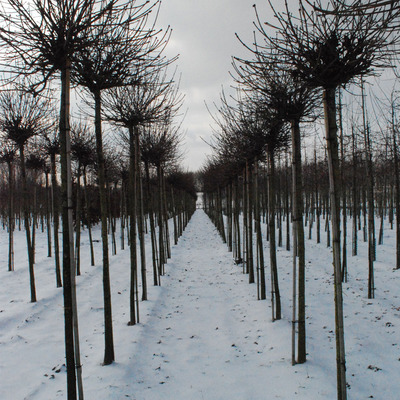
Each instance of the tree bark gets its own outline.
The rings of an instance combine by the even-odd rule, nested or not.
[[[62,234],[63,240],[63,283],[64,305],[65,336],[68,400],[76,400],[77,396],[76,389],[75,354],[73,321],[74,317],[74,304],[73,291],[72,287],[74,283],[73,278],[75,271],[73,260],[73,241],[71,241],[72,225],[72,196],[69,130],[70,82],[70,64],[67,60],[61,72],[61,87],[60,131],[61,181],[62,222],[63,226]]]
[[[81,167],[79,162],[76,183],[76,220],[75,227],[76,225],[75,250],[76,275],[80,275],[80,248],[81,226],[81,190],[80,185]]]
[[[269,160],[268,179],[268,200],[269,204],[268,206],[269,216],[268,221],[269,225],[270,241],[269,239],[270,253],[271,273],[273,285],[273,295],[275,299],[274,303],[275,307],[272,314],[273,316],[273,320],[281,320],[281,303],[279,286],[276,253],[276,239],[275,212],[276,204],[275,195],[276,197],[275,188],[275,165],[274,152],[270,150],[268,153]]]
[[[395,180],[395,201],[396,219],[395,223],[396,227],[396,269],[400,269],[400,185],[399,158],[397,146],[397,131],[396,127],[394,123],[394,106],[393,104],[392,113],[393,145],[394,170]]]
[[[248,214],[247,221],[248,225],[247,234],[248,235],[247,242],[248,254],[247,254],[249,277],[249,283],[255,283],[254,269],[253,246],[253,207],[252,184],[252,178],[251,180],[252,172],[252,166],[246,161],[247,183],[247,208]]]
[[[57,190],[57,180],[56,161],[56,157],[55,153],[50,154],[51,166],[51,188],[52,200],[53,222],[54,250],[55,263],[56,277],[56,283],[57,287],[62,287],[60,260],[59,237],[59,204]]]
[[[137,125],[134,129],[135,139],[135,163],[136,189],[138,206],[139,206],[136,210],[138,213],[138,224],[140,247],[141,272],[142,282],[142,299],[143,301],[147,300],[147,289],[146,268],[145,245],[144,219],[143,200],[143,195],[141,175],[140,162],[140,143],[139,130]]]
[[[335,88],[325,88],[323,95],[326,135],[328,162],[331,206],[332,226],[333,248],[334,281],[335,313],[336,352],[337,368],[337,389],[338,400],[344,400],[347,398],[346,377],[345,350],[343,312],[343,303],[341,271],[340,251],[340,170],[338,152],[338,146],[336,116]]]
[[[34,266],[33,249],[32,245],[29,215],[28,196],[26,174],[25,160],[24,149],[24,144],[19,147],[20,156],[21,178],[22,182],[23,202],[23,208],[24,222],[26,234],[29,269],[30,282],[30,286],[31,302],[37,302],[35,285]]]
[[[88,200],[87,179],[86,168],[84,168],[83,172],[84,192],[85,207],[86,211],[86,215],[88,230],[90,248],[91,260],[91,266],[94,266],[95,264],[94,250],[93,243],[92,235],[91,220],[91,215],[90,213]]]
[[[257,256],[258,265],[258,269],[257,274],[259,282],[259,294],[258,299],[262,300],[266,299],[266,286],[265,275],[264,254],[262,238],[261,224],[260,211],[259,190],[258,179],[258,161],[255,162],[254,171],[254,212],[255,224],[257,239],[257,250],[258,258]]]
[[[50,199],[49,178],[49,172],[50,171],[46,170],[45,175],[45,179],[46,189],[45,193],[46,205],[46,229],[47,233],[48,253],[48,257],[52,257],[52,249],[51,230],[51,226],[50,205]]]
[[[14,212],[14,176],[12,161],[8,161],[8,177],[9,189],[8,220],[9,245],[8,258],[8,271],[14,271]]]
[[[294,254],[297,254],[298,268],[298,314],[297,318],[298,328],[298,337],[297,350],[298,356],[297,363],[304,363],[306,360],[306,336],[305,313],[305,247],[303,221],[303,200],[302,177],[301,146],[301,140],[299,123],[298,119],[291,122],[292,148],[293,200],[293,223],[295,227],[295,237],[294,242],[295,250]]]
[[[136,219],[136,211],[137,199],[135,194],[136,190],[135,145],[134,131],[132,125],[129,129],[129,152],[130,156],[129,175],[129,186],[128,190],[129,194],[129,205],[128,203],[130,218],[130,233],[129,237],[130,247],[130,265],[131,269],[130,284],[130,319],[127,325],[135,325],[139,320],[139,314],[137,298],[138,294],[137,293],[137,251],[136,244],[137,240]]]
[[[109,365],[115,360],[114,351],[113,336],[112,317],[111,294],[110,280],[109,263],[108,237],[107,224],[107,196],[106,189],[105,166],[102,140],[101,117],[101,95],[99,90],[98,92],[94,93],[95,101],[95,126],[96,148],[98,167],[98,178],[100,202],[101,222],[102,251],[103,259],[103,294],[104,298],[105,348],[103,365]]]
[[[339,90],[339,117],[340,139],[340,149],[341,157],[340,170],[342,194],[342,207],[343,229],[343,234],[342,257],[342,281],[347,282],[347,207],[346,194],[344,172],[345,155],[344,150],[344,134],[343,129],[342,112],[341,93]]]
[[[159,260],[158,253],[156,235],[154,218],[153,207],[150,207],[149,210],[150,230],[152,250],[153,275],[153,283],[155,287],[161,284],[160,279],[159,271],[160,271],[158,263]],[[147,162],[145,162],[145,170],[147,186],[147,192],[149,200],[152,206],[155,203],[151,201],[152,196],[150,194],[150,175],[149,166]]]

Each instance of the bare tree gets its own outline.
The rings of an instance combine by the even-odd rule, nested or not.
[[[335,280],[335,301],[338,399],[346,399],[345,356],[340,251],[340,177],[336,115],[336,90],[339,86],[348,84],[357,76],[371,73],[376,66],[381,66],[387,58],[389,45],[392,41],[389,25],[393,18],[393,12],[385,15],[358,13],[350,16],[340,14],[341,4],[336,1],[330,1],[331,9],[340,10],[331,15],[324,13],[313,13],[304,1],[300,0],[298,13],[295,17],[285,1],[286,9],[284,13],[277,12],[269,1],[276,20],[276,36],[269,35],[261,28],[268,43],[277,53],[284,56],[294,78],[303,82],[312,87],[322,87],[323,93],[330,186],[330,196],[332,215],[333,249],[333,257]],[[317,6],[321,8],[321,1],[317,0]]]
[[[74,66],[77,72],[73,79],[88,89],[94,99],[96,147],[100,198],[103,253],[103,281],[105,332],[105,349],[104,364],[108,365],[114,361],[111,296],[109,269],[108,238],[107,231],[107,208],[105,166],[101,121],[101,108],[102,104],[101,95],[102,91],[115,87],[120,87],[127,84],[132,84],[135,80],[135,75],[143,62],[143,57],[155,47],[150,43],[154,34],[153,29],[144,29],[149,13],[154,6],[149,6],[147,2],[139,6],[132,2],[123,12],[112,15],[105,15],[101,25],[92,29],[89,33],[92,42],[96,42],[96,46],[91,48],[85,48],[76,53],[76,62]],[[111,25],[115,28],[104,34],[103,25]]]
[[[136,212],[139,207],[138,224],[141,252],[142,292],[142,299],[147,300],[146,269],[144,247],[144,235],[142,191],[140,175],[140,127],[162,120],[168,120],[178,111],[183,99],[172,79],[167,78],[166,72],[157,67],[153,67],[152,72],[148,71],[139,85],[132,85],[112,88],[108,91],[104,100],[104,113],[106,118],[113,123],[128,129],[128,137],[130,160],[130,187],[132,198],[130,207],[131,217],[131,305],[130,324],[136,324],[135,309],[135,273],[137,269],[136,240]]]
[[[112,15],[124,9],[126,4],[117,0],[102,1],[98,0],[62,0],[56,3],[52,0],[35,0],[27,4],[21,0],[9,0],[2,3],[0,11],[0,38],[7,49],[5,59],[6,65],[14,67],[14,72],[31,76],[41,75],[40,81],[35,84],[36,89],[46,85],[50,77],[59,71],[61,77],[61,96],[59,129],[61,152],[61,189],[63,232],[63,263],[65,336],[68,400],[76,400],[76,386],[75,363],[77,368],[79,397],[83,399],[83,391],[81,381],[81,367],[79,357],[79,343],[75,292],[72,217],[72,181],[71,177],[69,124],[70,108],[70,83],[71,63],[77,50],[91,46],[89,30],[97,24],[103,24],[106,15]],[[114,29],[114,25],[103,25],[102,34]]]
[[[16,156],[16,152],[14,146],[6,139],[1,142],[2,149],[0,153],[0,163],[6,163],[8,168],[8,226],[9,240],[8,263],[8,271],[14,271],[14,224],[15,226],[14,218],[15,220],[14,211],[14,164]]]
[[[316,92],[300,81],[294,79],[289,71],[285,70],[284,58],[281,58],[262,43],[257,43],[251,48],[242,43],[255,55],[252,60],[235,59],[234,66],[238,81],[242,83],[247,89],[253,91],[261,98],[267,108],[274,110],[278,117],[289,123],[291,127],[292,147],[293,206],[293,217],[294,227],[293,232],[294,238],[293,261],[294,271],[293,278],[295,283],[297,278],[296,267],[296,261],[298,260],[299,277],[298,282],[298,314],[296,317],[296,285],[294,285],[293,302],[293,321],[292,332],[293,338],[292,363],[295,363],[295,327],[298,323],[298,364],[306,361],[305,303],[305,251],[303,221],[303,195],[301,149],[300,122],[313,117],[316,104]],[[260,33],[264,31],[257,15]]]
[[[5,91],[0,94],[0,127],[5,133],[7,138],[14,143],[19,152],[22,184],[23,198],[23,211],[26,234],[29,266],[30,282],[31,302],[36,302],[36,294],[34,270],[34,258],[29,215],[29,204],[26,171],[26,162],[25,149],[28,141],[33,137],[42,133],[48,129],[48,118],[50,115],[50,102],[27,92],[21,91]]]

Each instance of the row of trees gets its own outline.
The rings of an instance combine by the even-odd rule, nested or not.
[[[59,189],[57,172],[59,168],[58,157],[59,147],[56,139],[45,136],[36,138],[36,142],[28,143],[23,159],[18,155],[14,146],[6,140],[0,155],[0,191],[1,205],[0,212],[3,228],[9,231],[8,271],[14,271],[13,229],[24,229],[26,215],[28,219],[28,229],[32,231],[28,237],[34,260],[36,230],[47,231],[47,254],[50,258],[55,253],[56,286],[61,287],[59,243],[58,235],[59,225]],[[178,137],[155,132],[150,136],[145,132],[140,136],[141,148],[141,163],[143,195],[145,231],[150,232],[154,240],[156,227],[161,218],[160,209],[165,226],[167,220],[173,217],[183,218],[192,206],[188,200],[195,197],[195,186],[193,174],[180,171],[177,167]],[[71,147],[73,182],[74,228],[76,233],[75,242],[75,252],[76,274],[80,276],[80,236],[81,228],[88,229],[91,255],[91,265],[95,265],[93,247],[92,226],[100,221],[99,211],[100,206],[97,182],[97,168],[95,142],[88,126],[76,125],[71,132]],[[119,222],[121,249],[125,248],[125,238],[129,236],[128,228],[129,224],[128,205],[130,199],[129,184],[129,156],[121,149],[108,145],[105,154],[108,221],[108,234],[111,241],[113,255],[117,253],[116,236]],[[168,152],[169,162],[158,162],[160,145],[163,152]],[[182,223],[174,223],[174,242],[180,236]],[[25,180],[22,175],[21,161],[25,167]],[[158,261],[157,244],[154,248],[155,257]],[[164,235],[164,242],[169,241],[169,235]],[[36,298],[36,291],[32,291],[30,296]],[[171,145],[168,151],[166,138]],[[172,147],[173,139],[177,140]],[[162,201],[161,207],[157,204]]]
[[[305,223],[317,222],[317,233],[323,211],[333,249],[338,399],[346,399],[345,355],[343,319],[342,281],[347,278],[346,234],[341,236],[340,222],[343,217],[343,232],[347,232],[346,223],[349,213],[353,219],[353,255],[357,250],[357,235],[362,213],[369,247],[369,269],[368,298],[374,298],[374,283],[373,264],[376,252],[374,217],[378,209],[382,221],[387,209],[396,228],[398,241],[400,237],[398,212],[395,221],[393,215],[398,206],[399,190],[396,107],[393,98],[389,105],[391,118],[377,127],[385,151],[373,154],[373,131],[366,112],[364,80],[382,67],[389,66],[397,38],[398,7],[393,6],[392,2],[326,1],[311,2],[300,0],[293,10],[286,1],[282,12],[269,3],[275,22],[263,22],[256,11],[254,43],[242,43],[251,53],[251,59],[234,58],[233,65],[237,90],[233,105],[223,92],[215,119],[218,125],[212,145],[214,153],[202,171],[207,210],[239,263],[242,259],[251,284],[257,276],[259,299],[266,296],[263,247],[260,221],[262,216],[267,216],[271,275],[272,318],[281,318],[281,304],[276,256],[276,223],[281,226],[283,213],[288,229],[292,220],[293,283],[292,363],[306,362],[305,287]],[[361,88],[360,118],[350,118],[346,121],[341,91],[357,82]],[[321,113],[324,117],[326,142],[323,152],[312,151],[313,140],[303,142],[302,127],[314,129]],[[309,147],[307,164],[302,163],[302,146]],[[373,178],[394,167],[395,174],[379,175],[379,185]],[[243,214],[243,234],[240,233],[239,213]],[[291,172],[289,166],[289,148],[291,155]],[[223,214],[227,215],[226,232]],[[254,270],[254,258],[257,264],[257,274]],[[285,240],[289,249],[290,236]],[[253,246],[253,230],[256,234]]]
[[[9,268],[13,269],[12,250],[12,232],[17,208],[13,201],[20,187],[22,216],[27,239],[32,301],[36,301],[34,270],[34,234],[37,218],[37,206],[32,206],[28,200],[28,179],[32,179],[32,170],[41,171],[45,186],[36,178],[47,212],[43,218],[48,225],[53,220],[57,286],[63,285],[68,399],[76,399],[78,386],[79,398],[83,399],[75,285],[75,273],[79,272],[80,228],[83,221],[89,228],[93,221],[89,205],[94,201],[99,205],[101,222],[105,341],[104,365],[114,362],[108,231],[115,232],[117,218],[121,220],[121,236],[127,230],[131,264],[130,325],[137,323],[139,318],[138,285],[139,256],[143,299],[147,299],[145,232],[149,220],[153,254],[154,284],[159,284],[166,260],[170,255],[168,218],[173,217],[175,229],[175,242],[194,209],[194,177],[178,171],[180,132],[174,120],[183,101],[175,77],[167,68],[176,60],[167,58],[162,54],[170,38],[170,30],[163,31],[155,28],[160,1],[148,2],[109,0],[34,0],[28,3],[18,0],[8,0],[0,6],[0,36],[4,83],[0,98],[0,124],[3,140],[2,161],[8,165],[7,181],[9,200],[7,225],[10,233],[10,255]],[[71,122],[71,85],[75,86],[84,103],[81,120],[92,121],[85,124]],[[114,129],[122,150],[112,151],[104,140],[104,120]],[[58,214],[60,210],[62,224],[62,283],[58,247]],[[35,169],[27,161],[34,158],[37,162]],[[56,94],[60,96],[59,107],[54,99]],[[156,186],[157,197],[149,196]],[[18,170],[16,166],[15,151],[18,151]],[[156,238],[156,221],[158,226],[158,242]],[[56,181],[61,176],[60,189]],[[53,115],[58,107],[59,116]],[[54,80],[58,75],[60,85]],[[117,248],[112,240],[114,253]]]

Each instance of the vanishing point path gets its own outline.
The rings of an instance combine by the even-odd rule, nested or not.
[[[132,358],[132,368],[129,373],[133,381],[133,391],[136,399],[186,399],[265,399],[266,378],[279,379],[279,369],[274,365],[274,378],[271,374],[271,346],[266,333],[270,320],[268,302],[256,300],[256,287],[247,283],[248,278],[234,262],[213,225],[203,210],[197,210],[179,241],[178,246],[174,246],[171,259],[166,266],[166,274],[153,308],[145,317],[137,343],[137,351]],[[288,359],[282,362],[288,368]],[[266,398],[281,398],[277,395]]]

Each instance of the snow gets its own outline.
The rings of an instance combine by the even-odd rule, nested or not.
[[[101,244],[96,242],[96,266],[91,268],[87,232],[83,231],[81,276],[77,277],[77,288],[81,352],[85,398],[89,400],[108,399],[156,400],[161,399],[216,399],[336,399],[336,370],[333,297],[332,255],[323,236],[320,245],[314,239],[306,241],[307,281],[307,362],[302,365],[291,366],[291,322],[292,254],[283,248],[278,248],[278,264],[283,313],[283,320],[271,322],[270,300],[258,301],[255,284],[248,285],[248,278],[236,264],[203,210],[198,208],[177,246],[172,246],[172,257],[168,262],[161,287],[151,287],[150,246],[147,242],[149,300],[140,303],[140,324],[128,327],[129,311],[129,250],[118,250],[118,255],[110,256],[115,350],[116,362],[109,366],[102,366],[104,347],[101,252]],[[54,259],[47,257],[46,233],[38,232],[35,270],[38,303],[30,303],[29,277],[24,232],[15,231],[15,272],[7,272],[7,232],[0,232],[2,258],[0,262],[0,400],[66,399],[66,377],[64,363],[64,335],[62,290],[55,287]],[[360,240],[358,257],[348,256],[349,278],[343,286],[347,364],[348,398],[355,400],[368,398],[394,400],[399,398],[400,326],[399,271],[394,271],[395,233],[387,225],[383,245],[378,246],[375,267],[376,299],[367,300],[367,245]],[[100,229],[96,227],[93,238],[100,240]],[[268,243],[264,244],[268,261]]]

